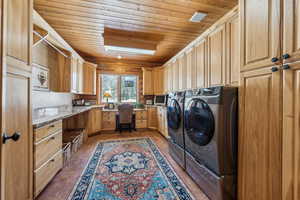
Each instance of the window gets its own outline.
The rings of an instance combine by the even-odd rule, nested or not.
[[[104,102],[110,102],[114,103],[121,102],[136,103],[138,100],[137,91],[137,87],[138,77],[134,75],[112,75],[104,74],[100,76],[102,76],[101,93],[101,101]],[[109,94],[112,96],[108,98],[106,97],[105,97],[105,94]]]

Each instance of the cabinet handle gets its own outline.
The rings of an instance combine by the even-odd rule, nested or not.
[[[53,124],[49,126],[48,129],[53,128],[56,126]]]
[[[271,70],[273,72],[277,72],[278,71],[278,67],[272,67]]]
[[[283,59],[287,59],[291,57],[290,56],[289,54],[286,54],[282,55],[282,57]]]
[[[283,70],[287,70],[290,69],[290,66],[286,64],[287,65],[283,65],[282,68]]]
[[[20,133],[15,132],[13,135],[9,136],[5,133],[3,135],[2,143],[5,144],[7,140],[10,140],[11,139],[16,142],[17,141],[20,139],[21,135]]]
[[[270,60],[274,63],[275,63],[279,61],[280,60],[276,57],[274,57]]]

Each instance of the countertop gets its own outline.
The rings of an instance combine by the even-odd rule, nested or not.
[[[33,119],[33,123],[32,123],[34,128],[38,128],[45,125],[55,121],[64,119],[81,113],[85,112],[94,108],[102,108],[102,111],[105,112],[116,112],[119,110],[115,109],[104,109],[104,105],[93,105],[91,106],[73,106],[71,111],[66,111],[58,112],[57,114],[53,115],[48,115],[46,114],[40,117]],[[146,109],[146,108],[142,109],[134,109],[134,111],[142,111]]]
[[[102,108],[105,106],[101,105],[93,105],[91,106],[73,106],[71,111],[66,111],[60,112],[54,115],[47,115],[47,114],[41,117],[33,119],[33,121],[32,123],[34,128],[37,128],[45,125],[52,122],[70,117],[84,112],[90,110],[94,108]]]

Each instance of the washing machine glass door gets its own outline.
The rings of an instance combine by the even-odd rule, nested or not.
[[[186,133],[191,140],[195,143],[201,146],[207,145],[211,140],[213,137],[215,126],[215,122],[213,114],[209,106],[206,102],[201,99],[197,98],[195,98],[190,100],[190,102],[188,102],[187,107],[185,110],[185,127]]]
[[[170,128],[175,130],[179,128],[180,127],[181,119],[181,112],[182,112],[179,104],[177,100],[175,99],[171,99],[168,105],[167,110],[167,115],[168,125]]]

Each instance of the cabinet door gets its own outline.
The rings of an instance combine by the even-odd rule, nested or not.
[[[30,99],[31,90],[30,79],[26,76],[20,75],[16,75],[8,73],[5,79],[6,83],[5,105],[4,110],[4,115],[5,121],[3,133],[5,133],[10,136],[16,133],[21,135],[18,141],[8,140],[6,143],[2,145],[2,155],[3,155],[1,163],[2,177],[2,190],[2,199],[9,200],[31,200],[33,188],[32,184],[33,172],[33,161],[32,157],[33,151],[33,143]],[[2,137],[1,142],[2,144]]]
[[[168,83],[168,90],[169,92],[173,91],[173,67],[170,63],[168,66],[168,78],[169,76]]]
[[[186,89],[187,72],[186,65],[186,56],[185,54],[179,58],[179,90],[182,90]]]
[[[225,64],[225,25],[222,25],[212,32],[208,37],[208,58],[209,86],[225,85],[225,79],[226,75],[225,70],[226,69]]]
[[[240,3],[241,25],[241,70],[247,70],[257,68],[261,68],[273,65],[271,61],[272,58],[275,57],[279,58],[281,49],[280,44],[281,41],[280,34],[281,27],[280,26],[281,17],[280,4],[281,0],[271,0],[273,1],[265,0],[241,0]]]
[[[164,79],[164,83],[163,87],[164,93],[168,93],[168,74],[167,67],[164,67],[163,69]]]
[[[84,76],[83,85],[83,93],[86,94],[95,95],[96,93],[96,68],[93,64],[89,63],[84,63],[83,68],[83,78]]]
[[[192,61],[193,63],[192,54],[192,49],[188,51],[186,55],[186,89],[191,89],[192,87]]]
[[[296,61],[300,60],[300,14],[299,16],[300,10],[300,4],[299,0],[285,0],[283,4],[284,13],[283,20],[284,18],[283,27],[283,54],[289,54],[290,58],[286,60],[285,61],[285,62],[289,62]]]
[[[78,80],[78,74],[77,59],[72,57],[71,62],[71,91],[74,93],[78,93],[78,83],[76,82],[78,82],[77,78]]]
[[[179,66],[179,62],[177,59],[175,63],[174,61],[172,68],[173,66],[173,90],[176,91],[180,88],[178,86],[179,82],[178,81],[179,77],[179,73],[178,71],[179,69],[178,64]]]
[[[155,107],[151,107],[147,109],[148,113],[148,128],[153,128],[153,129],[157,128],[157,122],[158,124],[157,115],[157,108]]]
[[[281,181],[282,167],[281,158],[282,144],[281,121],[281,72],[279,71],[272,73],[269,68],[266,68],[248,72],[241,74],[240,105],[240,116],[239,147],[239,155],[238,159],[239,163],[238,175],[238,199],[247,200],[265,200],[269,199],[276,200],[281,200]]]
[[[159,88],[160,94],[164,94],[165,93],[164,88],[164,84],[165,80],[164,77],[165,79],[164,74],[164,68],[160,68],[159,71],[160,79],[160,83]]]
[[[206,85],[206,69],[207,61],[206,44],[206,39],[205,39],[201,41],[196,48],[196,83],[196,87],[200,88],[204,88]]]
[[[153,87],[153,79],[152,70],[144,68],[143,69],[143,95],[152,95],[154,94]]]
[[[32,31],[31,25],[32,26],[31,20],[32,16],[32,0],[8,0],[7,15],[7,55],[15,58],[28,64],[31,62],[31,52],[29,46],[31,47],[32,43],[31,35]]]
[[[226,83],[230,85],[237,86],[239,85],[239,81],[240,77],[239,78],[240,72],[240,38],[239,15],[237,14],[231,18],[227,23],[226,28],[227,48],[227,74]]]
[[[300,199],[300,182],[299,178],[300,168],[299,162],[300,158],[299,150],[300,151],[300,111],[300,63],[291,64],[289,70],[284,70],[283,75],[283,90],[284,92],[283,99],[283,153],[282,158],[283,170],[283,193],[282,200],[296,200]]]
[[[196,78],[197,74],[196,70],[197,66],[197,52],[196,48],[193,48],[192,52],[190,53],[192,54],[191,59],[192,59],[191,66],[191,70],[190,75],[191,79],[190,84],[191,84],[191,88],[196,88]]]
[[[78,76],[77,83],[78,93],[83,93],[83,65],[82,61],[78,59],[77,68]]]

